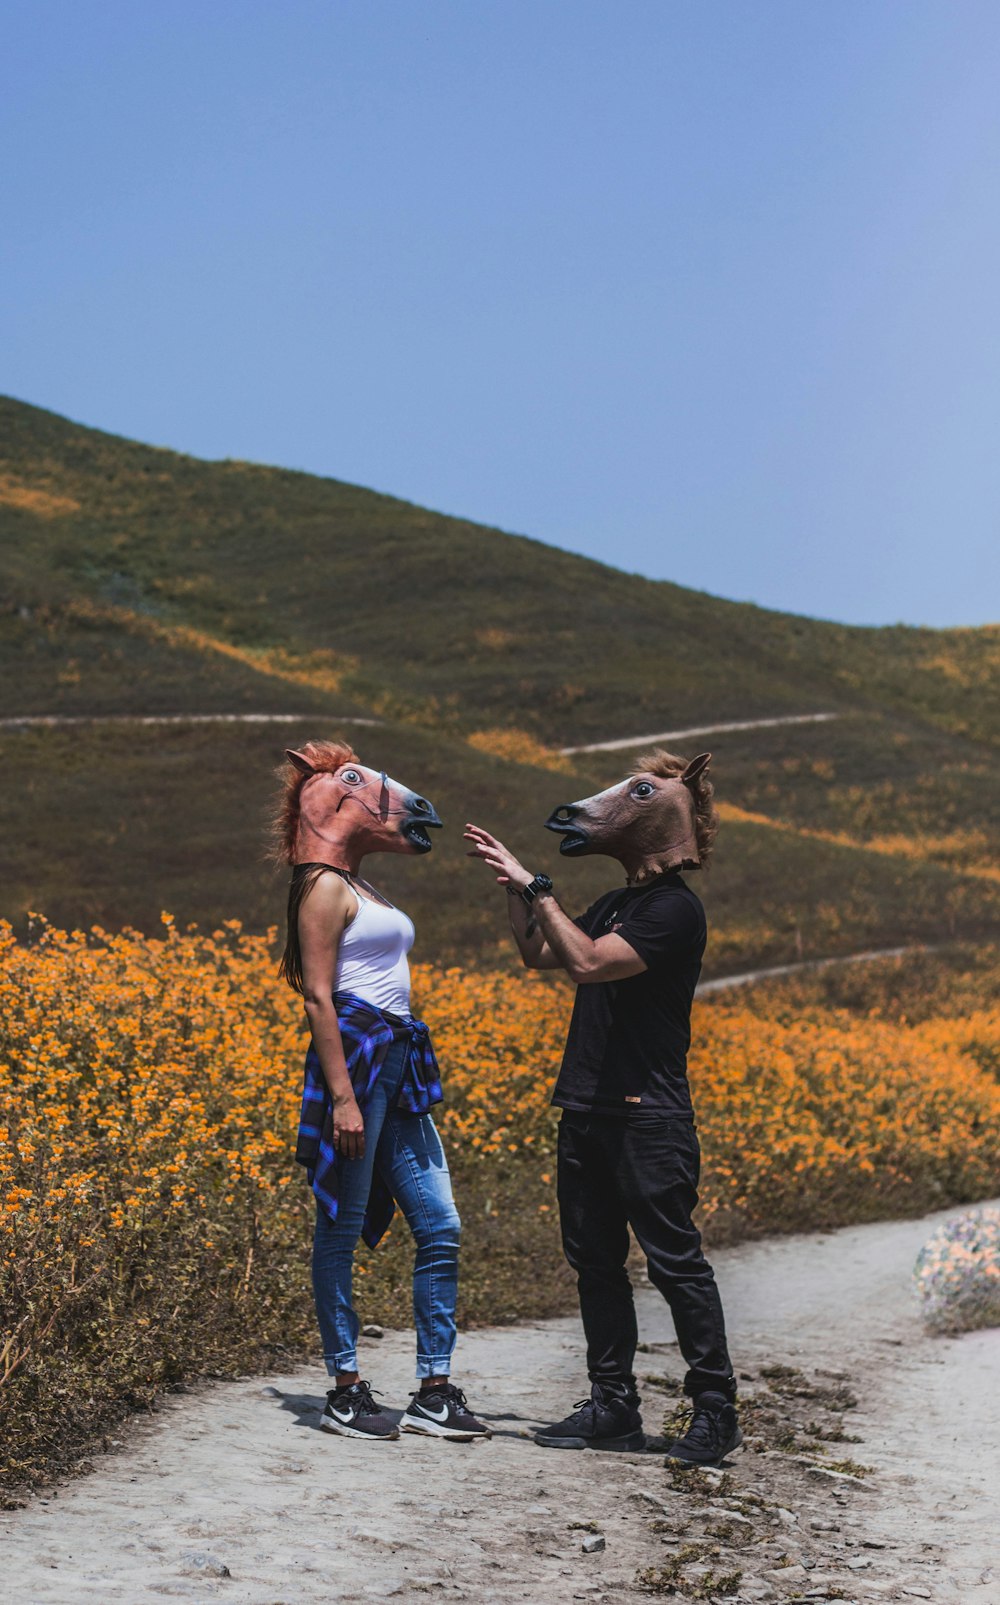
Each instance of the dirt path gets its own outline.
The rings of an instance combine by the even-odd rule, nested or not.
[[[935,944],[914,944],[817,959],[797,961],[702,981],[697,986],[696,995],[700,998],[725,990],[752,984],[765,980],[837,966],[872,962],[879,959],[903,957],[920,952],[934,951]]]
[[[616,739],[580,746],[565,747],[559,750],[562,755],[632,749],[639,749],[655,742],[687,739],[713,734],[745,731],[786,726],[825,722],[843,717],[835,712],[821,712],[809,714],[710,724],[706,726],[666,731],[655,734]]]
[[[317,717],[315,713],[308,714],[247,712],[243,713],[225,713],[142,715],[134,714],[94,715],[25,715],[0,718],[0,729],[35,728],[54,728],[97,725],[158,726],[214,724],[297,724]],[[360,716],[324,715],[323,717],[340,724],[375,726],[381,724],[380,720]]]
[[[121,714],[103,715],[25,715],[0,718],[0,728],[57,727],[85,725],[165,725],[231,723],[259,724],[270,723],[300,723],[316,714],[266,713],[243,713],[170,714],[154,715]],[[725,723],[632,738],[619,739],[582,746],[558,749],[563,755],[636,748],[649,743],[711,734],[828,721],[842,716],[836,713],[817,713],[804,715]],[[337,723],[375,727],[384,722],[372,717],[323,715]]]
[[[7,1595],[19,1605],[147,1605],[170,1598],[269,1605],[375,1599],[501,1601],[635,1600],[639,1568],[657,1567],[662,1584],[680,1573],[692,1587],[708,1569],[731,1580],[709,1588],[711,1597],[735,1600],[932,1600],[937,1605],[994,1605],[1000,1598],[995,1527],[996,1446],[1000,1440],[1000,1330],[938,1341],[923,1336],[910,1298],[909,1275],[915,1252],[941,1217],[749,1244],[716,1255],[744,1397],[750,1451],[736,1456],[726,1479],[670,1475],[659,1452],[625,1456],[543,1452],[526,1435],[534,1423],[562,1413],[584,1391],[580,1337],[575,1319],[474,1332],[459,1344],[460,1377],[476,1406],[496,1424],[493,1441],[465,1447],[405,1436],[396,1443],[368,1447],[325,1435],[315,1427],[325,1380],[315,1365],[272,1380],[248,1379],[165,1400],[154,1418],[134,1425],[125,1447],[79,1481],[0,1519]],[[651,1289],[639,1289],[646,1429],[656,1432],[681,1369],[666,1308]],[[366,1343],[363,1367],[392,1403],[403,1404],[411,1370],[412,1334],[400,1331]],[[875,1470],[860,1481],[809,1468],[846,1454]],[[848,1430],[851,1441],[816,1443],[816,1426],[830,1437]],[[604,1551],[586,1554],[582,1544],[596,1534],[605,1538]],[[766,1380],[761,1366],[786,1367]]]

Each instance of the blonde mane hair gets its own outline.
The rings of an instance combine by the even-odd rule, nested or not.
[[[719,830],[719,813],[714,801],[714,789],[706,767],[686,785],[694,801],[696,839],[701,867],[707,869]],[[690,761],[660,748],[640,756],[633,763],[633,773],[647,773],[660,778],[680,778]]]

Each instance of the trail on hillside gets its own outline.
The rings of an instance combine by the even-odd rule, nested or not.
[[[162,714],[158,715],[123,714],[97,715],[25,715],[0,718],[0,728],[89,726],[94,725],[131,725],[148,726],[171,725],[300,723],[318,718],[316,713],[272,713],[248,712],[244,713]],[[330,714],[322,716],[332,723],[377,726],[382,722],[374,718]]]
[[[843,716],[836,712],[821,712],[808,714],[719,723],[638,736],[558,749],[562,756],[595,752],[637,749],[655,742],[693,738],[705,735],[825,722],[838,719]]]
[[[721,1581],[711,1596],[736,1601],[931,1600],[937,1605],[992,1605],[1000,1596],[993,1523],[996,1491],[989,1445],[1000,1435],[1000,1330],[935,1341],[923,1334],[909,1288],[914,1255],[943,1215],[750,1244],[715,1254],[752,1449],[738,1454],[726,1476],[670,1474],[655,1436],[646,1454],[608,1456],[540,1450],[529,1438],[535,1424],[562,1415],[585,1390],[582,1344],[576,1319],[473,1331],[459,1341],[457,1378],[495,1429],[493,1441],[463,1446],[409,1436],[373,1447],[325,1435],[316,1426],[326,1380],[318,1363],[266,1381],[250,1378],[163,1400],[154,1418],[123,1428],[121,1452],[101,1458],[91,1474],[0,1518],[8,1592],[26,1605],[153,1605],[166,1599],[297,1605],[366,1599],[571,1602],[635,1600],[639,1571]],[[647,1432],[657,1434],[682,1370],[666,1306],[648,1287],[639,1287],[640,1373]],[[362,1366],[392,1406],[402,1407],[411,1384],[413,1333],[403,1330],[364,1342]],[[847,1458],[872,1470],[861,1476],[834,1469]]]
[[[725,990],[752,984],[775,978],[832,967],[872,962],[880,959],[904,957],[935,950],[944,944],[915,944],[888,948],[861,951],[852,954],[796,961],[786,964],[757,969],[699,982],[695,995],[700,998]]]
[[[315,713],[295,713],[242,712],[238,713],[184,713],[149,715],[134,714],[52,715],[20,715],[0,718],[0,728],[39,727],[55,727],[102,724],[172,725],[177,724],[231,724],[296,723],[316,717]],[[827,721],[842,717],[837,713],[812,714],[724,723],[558,749],[561,755],[630,749],[654,742],[697,737],[703,735]],[[374,727],[385,722],[370,716],[323,715],[333,722]]]

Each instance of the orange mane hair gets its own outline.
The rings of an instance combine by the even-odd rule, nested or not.
[[[280,864],[292,864],[300,814],[300,798],[302,787],[308,777],[287,758],[276,771],[281,790],[272,818],[270,831],[273,859]],[[334,772],[346,762],[361,762],[350,745],[342,741],[310,741],[299,749],[312,765],[315,772]]]
[[[707,870],[719,829],[719,815],[714,800],[714,788],[708,776],[708,765],[687,785],[694,803],[696,839],[701,867]],[[632,773],[649,773],[662,778],[680,778],[688,765],[688,760],[661,749],[636,757]]]

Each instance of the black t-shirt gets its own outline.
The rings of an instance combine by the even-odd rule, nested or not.
[[[594,940],[613,932],[621,936],[648,966],[642,974],[617,981],[578,985],[567,1043],[552,1102],[565,1109],[623,1115],[648,1112],[691,1120],[692,1108],[686,1073],[686,1056],[690,1041],[690,1009],[706,943],[706,921],[701,901],[676,872],[668,872],[651,882],[611,892],[598,899],[575,923]]]

